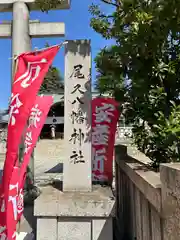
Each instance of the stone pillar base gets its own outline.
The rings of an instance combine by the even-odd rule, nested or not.
[[[93,186],[93,191],[88,193],[72,192],[63,192],[52,187],[53,186],[48,186],[41,188],[42,193],[39,198],[35,202],[34,213],[37,218],[37,234],[36,239],[39,240],[113,240],[113,219],[115,211],[115,201],[110,188],[108,187],[102,187],[98,185]]]

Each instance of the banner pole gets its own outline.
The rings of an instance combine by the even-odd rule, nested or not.
[[[12,65],[13,65],[12,73],[11,86],[11,93],[12,95],[13,85],[14,79],[17,69],[18,63],[18,59],[16,55],[14,55],[12,61],[13,61]],[[20,149],[18,149],[18,155],[17,153],[18,158],[17,156],[18,167],[20,163],[19,164],[19,159]],[[10,97],[10,101],[9,106],[11,102],[11,95]]]
[[[13,63],[12,64],[13,67],[12,72],[11,87],[11,93],[12,95],[13,85],[14,79],[17,69],[18,64],[18,60],[17,56],[14,56],[12,59]],[[19,147],[17,155],[17,161],[16,163],[19,167],[20,165],[20,151],[21,151],[20,147]],[[19,235],[20,229],[21,219],[20,219],[17,224],[17,228],[16,231]],[[10,99],[11,101],[11,97],[10,95]],[[19,173],[20,175],[20,170]]]

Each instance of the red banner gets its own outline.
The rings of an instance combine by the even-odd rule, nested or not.
[[[29,125],[27,129],[26,128],[25,139],[25,146],[24,157],[21,169],[21,172],[25,173],[26,170],[29,163],[30,157],[35,146],[39,136],[42,128],[44,124],[48,113],[50,108],[53,103],[53,97],[51,96],[38,96],[37,95],[35,104],[31,111],[29,119]],[[24,173],[21,177],[21,181],[23,178]]]
[[[112,182],[113,176],[112,161],[113,163],[113,154],[115,138],[116,129],[117,123],[119,116],[119,112],[117,108],[119,104],[115,100],[111,98],[96,98],[92,100],[92,156],[93,162],[92,179],[93,181]]]
[[[30,111],[34,103],[39,89],[41,85],[45,75],[47,71],[59,49],[59,46],[55,46],[50,48],[43,50],[39,52],[26,53],[19,56],[17,60],[17,70],[15,76],[13,85],[10,105],[9,116],[8,130],[7,149],[6,158],[4,166],[2,183],[3,181],[3,187],[8,185],[12,174],[13,168],[17,159],[17,155],[19,146],[23,132],[24,128],[26,125]]]
[[[16,240],[16,226],[18,214],[23,211],[22,205],[23,197],[23,193],[19,194],[19,177],[20,171],[19,167],[14,167],[13,170],[11,180],[9,186],[8,201],[7,210],[5,207],[5,200],[3,197],[2,202],[0,216],[1,217],[0,222],[0,226],[2,226],[2,230],[0,232],[0,239],[5,239]],[[7,219],[8,221],[8,214],[10,214],[11,221],[11,225],[10,227],[7,225],[5,220]]]
[[[35,52],[25,53],[17,57],[17,68],[12,88],[12,92],[10,104],[9,115],[8,131],[7,148],[6,157],[3,172],[1,194],[5,200],[5,210],[8,202],[9,186],[11,177],[18,158],[18,151],[21,140],[25,126],[26,126],[29,115],[35,101],[37,93],[48,70],[52,62],[60,47],[61,46],[55,46],[39,51]],[[4,224],[7,221],[3,218]],[[1,201],[0,206],[1,208],[2,203]],[[3,221],[2,224],[3,227]]]
[[[17,221],[19,221],[21,216],[23,212],[23,190],[25,178],[26,170],[29,163],[30,157],[38,139],[40,133],[45,121],[50,108],[53,102],[53,98],[50,96],[37,96],[36,99],[35,103],[32,109],[31,110],[29,118],[29,125],[26,130],[25,137],[25,148],[23,161],[21,167],[15,167],[13,173],[10,183],[9,194],[8,198],[9,198],[7,209],[7,221],[6,225],[7,229],[7,235],[9,240],[11,235],[12,236],[16,228]]]
[[[7,146],[7,151],[3,174],[3,178],[6,183],[10,181],[6,181],[11,177],[13,167],[16,160],[19,146],[22,136],[24,128],[27,122],[30,111],[35,101],[37,93],[48,70],[53,60],[59,49],[59,46],[52,47],[36,53],[36,52],[24,54],[20,55],[17,60],[17,68],[12,89],[12,93],[11,97],[9,113],[8,133]]]

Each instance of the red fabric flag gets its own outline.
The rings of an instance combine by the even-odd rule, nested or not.
[[[39,89],[44,77],[48,70],[52,62],[60,47],[61,46],[55,46],[36,52],[25,53],[17,57],[17,70],[14,79],[10,104],[8,130],[7,149],[5,162],[3,172],[1,191],[1,195],[5,200],[5,209],[8,201],[7,195],[8,197],[10,179],[11,179],[14,167],[16,164],[18,157],[18,150],[22,135],[25,127],[32,107],[34,103]],[[5,224],[6,220],[2,225]]]
[[[22,182],[24,174],[26,171],[27,167],[29,163],[30,157],[35,146],[39,136],[42,128],[44,124],[48,113],[50,108],[53,103],[53,97],[51,96],[37,96],[36,99],[36,101],[33,108],[32,107],[29,119],[29,125],[25,133],[25,148],[23,162],[21,168],[21,177],[20,182]]]
[[[10,104],[9,117],[8,131],[7,148],[7,154],[13,154],[13,158],[17,153],[18,149],[21,139],[24,127],[25,127],[31,109],[34,103],[36,96],[46,74],[53,60],[59,49],[59,46],[55,46],[36,53],[37,52],[23,54],[18,57],[17,62],[17,70],[14,79]],[[9,163],[5,160],[5,165]]]
[[[15,167],[14,166],[12,175],[11,180],[11,182],[9,186],[9,190],[10,194],[9,201],[13,204],[9,206],[12,207],[12,213],[11,217],[12,219],[14,215],[17,220],[17,208],[13,208],[17,205],[18,187],[19,167]],[[9,239],[7,234],[8,230],[7,226],[5,222],[7,212],[5,206],[5,201],[4,194],[1,199],[2,201],[0,212],[0,239],[5,239],[16,240],[16,228],[13,228],[13,230],[10,236]],[[14,209],[14,212],[13,210]]]
[[[17,159],[17,155],[19,146],[25,125],[26,125],[30,111],[35,101],[37,93],[48,70],[53,60],[59,49],[59,46],[55,46],[38,52],[32,52],[23,54],[18,57],[17,61],[17,68],[12,89],[12,93],[11,97],[9,117],[8,130],[7,149],[6,158],[4,166],[2,184],[3,182],[3,187],[8,185],[12,172],[14,166]]]
[[[112,162],[113,160],[113,151],[114,147],[115,137],[117,122],[119,118],[119,112],[117,108],[119,104],[115,100],[111,98],[96,98],[92,100],[92,152],[93,166],[92,173],[93,181],[112,182],[113,176]]]
[[[38,139],[40,133],[45,121],[50,108],[53,102],[52,96],[37,96],[35,103],[30,113],[29,120],[29,124],[26,130],[25,137],[25,149],[23,161],[21,167],[15,167],[13,173],[10,183],[9,193],[8,198],[8,203],[6,217],[7,221],[6,223],[8,240],[12,236],[16,228],[17,221],[19,221],[21,216],[23,212],[23,190],[25,179],[26,170],[29,163],[30,157]]]

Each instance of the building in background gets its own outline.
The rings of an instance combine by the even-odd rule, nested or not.
[[[46,139],[63,138],[64,136],[64,92],[57,94],[50,94],[51,96],[52,95],[54,100],[53,104],[50,109],[48,116],[44,125],[41,132],[40,137],[41,139],[46,138]],[[6,110],[4,111],[0,111],[0,144],[2,144],[6,138],[7,134],[8,116],[8,111]],[[125,120],[123,116],[121,116],[119,121],[118,124],[117,134],[117,138],[122,139],[131,134],[131,126],[127,126],[125,122]],[[95,92],[92,93],[92,98],[99,96],[99,93]],[[104,95],[102,96],[106,97],[109,95]],[[4,142],[3,145],[4,147]]]
[[[3,153],[3,155],[6,151],[6,145],[7,133],[8,117],[8,111],[6,110],[2,110],[4,111],[0,111],[0,154]]]
[[[50,94],[53,96],[54,100],[53,105],[52,105],[45,123],[41,132],[40,138],[63,138],[64,136],[64,94],[62,93],[60,94]],[[99,96],[99,93],[95,92],[93,92],[92,95],[93,98]]]
[[[63,138],[64,136],[64,92],[57,94],[51,94],[49,95],[53,96],[54,101],[52,106],[51,106],[48,116],[44,125],[41,132],[40,136],[41,140],[43,138]],[[0,111],[0,132],[1,140],[6,136],[8,121],[8,111],[6,110],[2,111]],[[95,97],[98,96],[98,93],[93,92],[95,93],[92,94],[94,98]],[[47,95],[49,94],[45,94],[43,95]]]

